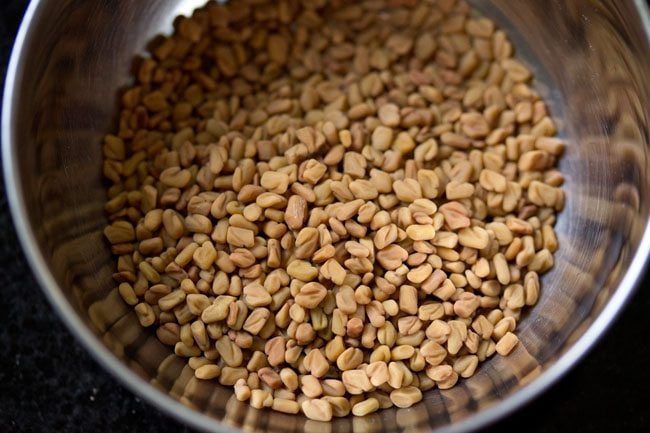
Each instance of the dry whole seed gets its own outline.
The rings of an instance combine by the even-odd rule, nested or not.
[[[518,339],[516,335],[511,332],[508,332],[500,338],[496,345],[496,352],[503,356],[507,356],[514,348],[518,343]]]
[[[321,421],[326,422],[331,420],[332,416],[332,407],[329,402],[323,399],[307,399],[301,403],[301,408],[305,416],[310,419],[316,421]]]
[[[334,417],[344,417],[350,414],[351,408],[350,402],[347,398],[340,396],[326,396],[321,399],[326,401],[330,404],[332,409],[332,413]]]
[[[400,408],[407,408],[422,400],[422,393],[420,389],[414,386],[409,386],[394,390],[390,394],[390,399],[392,403],[396,406]]]
[[[353,415],[358,416],[364,416],[376,412],[379,408],[379,401],[375,398],[372,397],[357,403],[352,407],[352,411]]]
[[[209,380],[217,378],[221,372],[221,368],[217,365],[211,364],[207,364],[200,367],[195,370],[195,375],[198,379],[205,380]]]
[[[495,352],[506,355],[518,344],[514,332],[524,307],[534,305],[540,297],[540,274],[552,267],[559,240],[552,226],[565,203],[562,174],[554,168],[564,149],[545,103],[529,84],[533,74],[513,57],[513,46],[490,19],[475,17],[468,6],[452,0],[442,2],[385,1],[369,6],[284,1],[261,6],[252,1],[208,4],[203,11],[178,21],[175,34],[162,40],[143,61],[134,85],[122,94],[118,128],[103,139],[104,173],[111,183],[105,208],[110,222],[103,232],[118,262],[114,277],[120,297],[133,308],[142,327],[156,326],[158,339],[188,361],[197,378],[232,386],[238,400],[319,421],[349,415],[362,416],[390,406],[409,407],[422,399],[422,390],[452,387]]]
[[[373,386],[370,382],[369,378],[365,371],[361,370],[348,370],[342,372],[342,381],[345,387],[347,392],[352,395],[358,395],[362,394],[371,390]]]

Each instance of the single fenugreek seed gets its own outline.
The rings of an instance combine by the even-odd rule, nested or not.
[[[208,364],[202,366],[195,370],[195,374],[196,378],[203,380],[209,380],[217,378],[221,374],[221,369],[218,365],[212,364]]]
[[[303,401],[301,405],[301,409],[306,417],[312,420],[317,421],[327,422],[331,420],[332,416],[332,408],[329,402],[323,399],[308,399]]]
[[[390,394],[390,399],[394,405],[400,408],[407,408],[422,400],[422,392],[417,387],[413,386],[409,386],[394,390]]]
[[[516,335],[511,332],[508,332],[500,338],[496,345],[496,350],[500,355],[505,356],[509,355],[511,351],[512,351],[519,341]]]
[[[419,225],[415,224],[407,227],[406,229],[406,233],[412,240],[417,241],[421,241],[434,240],[436,233],[435,228],[431,225]]]
[[[372,397],[357,403],[352,407],[352,411],[353,415],[358,416],[364,416],[376,412],[379,408],[379,401],[375,398]]]

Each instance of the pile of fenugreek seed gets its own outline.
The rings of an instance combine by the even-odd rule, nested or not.
[[[242,0],[223,5],[212,3],[177,22],[175,35],[160,40],[138,68],[136,83],[122,94],[118,132],[104,139],[104,174],[110,181],[106,235],[118,260],[115,278],[124,301],[133,306],[143,327],[155,326],[159,340],[187,359],[197,378],[232,386],[238,400],[322,421],[351,414],[361,416],[389,406],[408,407],[422,399],[422,390],[452,388],[459,378],[472,376],[481,362],[496,352],[507,356],[519,341],[513,333],[523,308],[537,303],[540,273],[550,269],[557,244],[553,224],[564,203],[561,174],[553,168],[563,149],[543,101],[529,85],[532,73],[512,57],[513,47],[489,19],[474,17],[466,3],[452,0],[346,0]]]

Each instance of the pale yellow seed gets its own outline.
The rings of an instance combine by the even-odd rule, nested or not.
[[[500,338],[496,345],[496,350],[500,355],[505,356],[509,355],[518,343],[518,339],[516,335],[511,332],[507,332],[504,336]]]

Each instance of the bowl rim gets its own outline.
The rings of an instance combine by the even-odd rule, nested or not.
[[[2,103],[1,124],[2,165],[7,198],[15,229],[26,258],[42,290],[68,329],[102,367],[115,377],[133,393],[185,424],[203,431],[214,431],[222,433],[242,433],[242,429],[228,425],[216,419],[191,409],[156,388],[132,371],[113,354],[86,325],[68,302],[50,270],[38,245],[34,231],[27,222],[29,213],[23,195],[22,185],[17,181],[20,177],[14,133],[14,107],[16,96],[13,91],[21,81],[21,72],[25,59],[25,42],[33,20],[38,16],[42,0],[31,0],[23,18],[13,46],[7,70]],[[650,225],[646,225],[638,247],[628,269],[614,293],[603,309],[584,333],[552,366],[522,388],[486,409],[475,413],[462,420],[430,430],[436,433],[467,433],[488,426],[530,402],[555,383],[579,362],[594,346],[615,320],[644,276],[644,270],[650,254]],[[633,0],[640,17],[647,40],[650,43],[650,8],[645,0]]]

